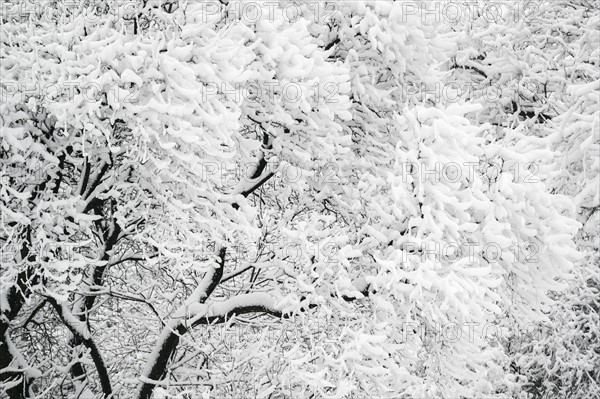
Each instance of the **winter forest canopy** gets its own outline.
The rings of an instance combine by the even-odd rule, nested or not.
[[[600,398],[600,186],[600,5],[594,0],[548,1],[397,1],[375,0],[267,2],[136,0],[58,0],[35,2],[12,0],[2,2],[0,64],[0,398],[137,399],[308,398]]]

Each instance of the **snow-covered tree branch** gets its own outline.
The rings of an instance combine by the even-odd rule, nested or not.
[[[600,9],[590,1],[418,1],[260,2],[152,0],[54,0],[32,4],[11,0],[3,3],[0,67],[0,394],[12,399],[73,398],[137,399],[330,397],[335,398],[501,398],[592,397],[600,394],[599,316],[600,132]]]

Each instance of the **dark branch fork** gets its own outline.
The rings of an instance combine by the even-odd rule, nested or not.
[[[38,284],[40,280],[39,276],[36,272],[36,264],[38,257],[31,253],[32,237],[32,227],[28,224],[21,234],[20,263],[24,264],[24,270],[19,273],[15,283],[6,289],[6,307],[0,305],[0,382],[13,382],[14,386],[5,391],[11,399],[23,399],[32,379],[21,371],[4,371],[12,364],[19,364],[18,358],[20,354],[11,352],[12,343],[9,330],[11,324],[17,317],[26,301],[32,294],[32,287]],[[29,201],[33,204],[43,193],[51,182],[51,178],[48,174],[45,180],[35,186],[32,191]],[[50,137],[55,129],[50,129],[45,134]]]
[[[174,354],[180,341],[180,337],[186,333],[190,328],[182,320],[171,326],[167,326],[163,328],[163,333],[166,334],[159,343],[160,347],[157,350],[151,364],[147,366],[146,373],[140,384],[137,397],[140,399],[149,399],[155,387],[155,382],[163,379],[167,369],[167,364]],[[202,304],[206,301],[223,278],[225,262],[226,248],[224,247],[219,250],[218,261],[219,263],[217,267],[212,267],[204,277],[200,285],[206,284],[205,291],[197,293],[198,295],[197,301]],[[272,177],[274,176],[275,172],[270,172],[260,179],[251,187],[241,192],[241,195],[246,198]],[[258,179],[263,173],[268,165],[263,152],[251,179]],[[233,312],[229,315],[224,315],[220,318],[212,318],[217,322],[221,320],[224,322],[228,317],[232,317],[237,314],[241,314],[260,311],[262,310],[267,311],[268,309],[251,308],[250,307],[243,309],[236,309],[237,313]],[[263,134],[263,150],[269,150],[272,148],[268,135],[265,131]],[[239,209],[239,203],[233,203],[232,207],[237,210]],[[195,324],[207,324],[203,321],[199,321]]]
[[[112,394],[112,387],[110,381],[108,370],[98,347],[91,336],[91,334],[85,322],[80,321],[75,318],[65,304],[60,304],[53,298],[48,298],[49,302],[53,307],[61,320],[79,342],[89,349],[91,358],[98,373],[102,390],[105,398],[109,398]]]
[[[207,314],[191,320],[173,320],[171,325],[165,326],[159,342],[155,348],[153,356],[149,361],[138,389],[137,399],[150,399],[157,382],[165,377],[169,360],[173,357],[182,336],[192,328],[198,325],[210,325],[224,323],[234,317],[246,314],[257,313],[267,314],[279,318],[291,318],[295,313],[285,313],[273,306],[251,304],[249,305],[235,306],[220,314]],[[212,267],[206,274],[199,288],[206,284],[205,291],[191,295],[193,296],[187,300],[195,300],[201,304],[205,302],[219,284],[236,276],[251,268],[251,266],[228,275],[224,277],[224,272],[226,248],[222,247],[219,252],[217,267]],[[263,131],[263,153],[251,178],[255,181],[253,185],[240,193],[245,199],[276,174],[274,172],[264,173],[268,164],[264,152],[269,150],[273,147],[267,132]],[[358,299],[359,297],[344,295],[342,299],[349,302]],[[317,307],[316,304],[309,304],[299,310],[304,311]],[[369,295],[369,286],[366,286],[361,293],[364,298]],[[232,207],[237,210],[241,207],[238,203],[233,203]],[[307,299],[303,297],[301,302]],[[195,294],[198,298],[193,298]]]
[[[2,309],[0,321],[0,381],[21,380],[16,386],[7,391],[11,399],[22,399],[32,380],[22,372],[4,372],[3,370],[16,361],[15,355],[8,350],[10,341],[9,332],[10,323],[15,319],[26,301],[33,293],[32,287],[42,282],[36,271],[38,263],[44,260],[31,253],[32,240],[31,235],[31,226],[27,226],[25,233],[26,237],[22,238],[21,260],[26,269],[19,274],[15,285],[9,287],[7,294],[9,309]],[[85,322],[87,331],[89,331],[87,313],[92,309],[96,296],[92,295],[83,297],[83,306],[75,314],[65,306],[49,299],[44,300],[27,319],[23,326],[30,321],[34,314],[47,302],[53,305],[61,321],[73,334],[70,344],[78,353],[77,347],[84,345],[89,349],[100,378],[101,385],[105,399],[111,395],[112,389],[104,363],[100,352],[91,338],[83,338],[82,334],[73,331],[70,319],[64,317],[66,311],[78,321]],[[47,190],[51,190],[54,195],[58,194],[65,179],[64,173],[60,170],[66,167],[67,160],[72,154],[73,146],[56,147],[55,128],[51,125],[40,138],[48,149],[54,148],[59,162],[55,181],[48,173],[45,180],[35,186],[29,199],[32,204]],[[91,169],[89,159],[85,157],[81,170],[81,181],[78,192],[86,203],[82,213],[88,213],[92,211],[99,215],[103,214],[104,200],[98,200],[94,193],[104,180],[112,164],[105,161],[101,164],[97,173],[90,179]],[[97,228],[102,232],[104,240],[104,250],[101,259],[108,261],[109,255],[118,242],[120,227],[110,214],[110,223],[106,226],[96,223]],[[81,380],[85,378],[86,372],[81,361],[77,360],[70,367],[72,378]],[[95,266],[91,278],[94,286],[102,286],[106,266]],[[67,219],[74,223],[73,217],[68,215]]]

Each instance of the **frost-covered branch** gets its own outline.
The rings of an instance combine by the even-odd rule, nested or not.
[[[17,348],[13,345],[9,335],[9,328],[14,320],[15,321],[26,300],[31,294],[31,285],[35,285],[39,281],[39,277],[36,273],[34,267],[28,266],[26,269],[18,274],[15,283],[9,286],[9,288],[0,291],[0,382],[12,385],[13,386],[6,391],[11,399],[21,399],[31,379],[35,377],[20,370],[15,370],[11,368],[11,364],[15,364],[25,368],[27,363],[21,355]],[[21,260],[29,260],[30,251],[28,245],[31,241],[31,229],[29,225],[25,230],[25,236],[20,253]]]
[[[193,327],[199,325],[223,323],[235,316],[251,313],[265,313],[279,318],[291,316],[291,312],[285,312],[278,306],[275,298],[267,293],[261,292],[255,292],[236,296],[223,301],[205,305],[196,306],[188,309],[188,318],[186,324],[190,324]]]
[[[250,185],[245,187],[244,181],[240,182],[240,186],[235,189],[233,194],[240,194],[245,198],[255,191],[275,175],[275,171],[264,173],[268,164],[266,158],[265,152],[272,149],[272,141],[269,137],[268,133],[264,132],[263,135],[262,150],[260,158],[252,175]],[[239,209],[239,204],[233,203],[232,205],[235,210]],[[259,123],[251,118],[255,123]]]
[[[65,305],[64,303],[59,304],[54,298],[48,298],[49,301],[56,311],[61,320],[73,335],[90,350],[90,355],[93,361],[99,376],[100,382],[105,399],[112,395],[112,388],[108,372],[100,351],[93,339],[86,325],[83,321],[77,319]]]
[[[137,397],[140,399],[149,399],[155,386],[152,381],[160,381],[164,376],[168,362],[171,358],[177,347],[181,336],[187,332],[187,328],[182,319],[175,318],[179,315],[185,314],[186,309],[204,303],[212,293],[221,280],[223,273],[226,251],[225,247],[220,249],[219,256],[219,263],[215,266],[211,266],[198,286],[181,307],[174,313],[175,317],[167,323],[158,339],[153,352],[146,361],[146,365],[141,380]]]

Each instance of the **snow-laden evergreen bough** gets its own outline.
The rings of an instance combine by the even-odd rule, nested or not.
[[[507,398],[547,392],[530,388],[549,368],[540,360],[545,348],[580,348],[597,338],[597,317],[581,312],[576,298],[566,304],[568,332],[586,314],[589,334],[584,343],[563,332],[514,348],[513,327],[550,322],[571,273],[584,260],[591,271],[598,257],[581,255],[575,241],[591,225],[576,213],[599,203],[592,190],[598,167],[588,168],[577,148],[597,149],[598,114],[593,102],[598,75],[567,93],[584,101],[569,103],[553,121],[509,119],[485,99],[426,101],[413,87],[431,87],[456,71],[466,44],[451,33],[453,27],[422,19],[410,2],[366,1],[327,3],[298,2],[296,19],[279,6],[263,4],[257,19],[235,13],[238,2],[91,2],[54,1],[25,13],[14,1],[3,16],[1,127],[1,166],[0,389],[11,398],[115,398],[256,397]],[[598,286],[588,283],[567,289],[591,307]],[[591,373],[585,362],[598,362],[598,353],[585,351],[570,370]],[[488,40],[472,44],[491,56]],[[580,16],[594,30],[597,14]],[[501,335],[496,340],[481,329],[491,326]],[[522,165],[538,165],[532,177]],[[534,259],[524,246],[537,248]]]

